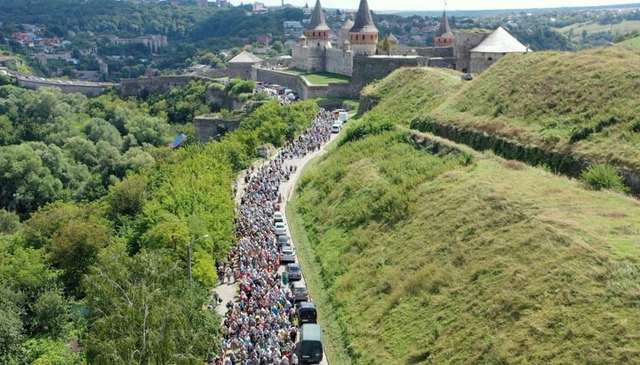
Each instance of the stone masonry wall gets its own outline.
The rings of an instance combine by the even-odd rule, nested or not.
[[[470,50],[474,48],[482,42],[490,33],[480,32],[455,32],[454,53],[454,57],[457,59],[456,64],[456,70],[464,72],[470,72],[470,63],[471,55]]]
[[[345,51],[341,49],[336,48],[326,49],[326,72],[349,76],[349,78],[352,74],[353,66],[353,56],[351,51]]]
[[[375,56],[371,57],[354,57],[354,70],[352,78],[352,88],[354,95],[358,95],[365,86],[373,81],[383,79],[396,69],[404,67],[415,67],[426,66],[428,61],[426,58],[415,56]]]

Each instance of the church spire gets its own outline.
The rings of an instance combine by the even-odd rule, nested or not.
[[[441,19],[439,31],[437,36],[442,36],[446,34],[452,33],[448,19],[446,8],[443,12],[442,19]]]
[[[360,33],[364,32],[369,33],[377,33],[378,31],[377,27],[375,26],[367,0],[361,0],[357,14],[355,20],[354,25],[350,32],[354,33],[358,32]]]

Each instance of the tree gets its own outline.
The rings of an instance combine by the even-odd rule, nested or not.
[[[85,127],[84,131],[90,141],[97,143],[103,140],[119,150],[121,149],[123,143],[122,138],[118,129],[111,124],[106,121],[102,119],[97,118],[93,118]]]
[[[22,329],[22,322],[20,317],[19,308],[9,299],[14,295],[10,290],[5,287],[0,287],[0,363],[5,364],[19,364],[22,351],[21,343],[23,338]]]
[[[58,290],[49,290],[38,297],[32,308],[33,315],[32,316],[31,331],[40,334],[46,334],[54,338],[59,336],[63,333],[65,325],[70,321],[69,310],[69,303]]]
[[[71,221],[62,226],[52,237],[50,246],[46,248],[51,257],[51,261],[54,266],[63,270],[62,279],[68,292],[77,296],[81,294],[79,290],[80,283],[83,276],[91,265],[95,263],[100,250],[108,245],[112,239],[108,228],[102,225],[89,222],[75,221]]]
[[[116,244],[104,251],[84,282],[88,305],[92,308],[89,326],[84,340],[89,363],[132,364],[201,364],[208,355],[218,351],[218,325],[212,312],[203,308],[207,297],[206,291],[197,287],[189,289],[185,272],[176,262],[156,252],[143,251],[132,257],[128,256],[124,245]]]
[[[20,220],[19,216],[14,213],[7,211],[3,209],[0,209],[0,234],[12,234],[16,232],[20,226]]]
[[[131,175],[119,183],[113,186],[110,190],[109,199],[110,212],[112,216],[123,215],[134,216],[141,212],[148,192],[147,189],[147,179],[142,175]]]

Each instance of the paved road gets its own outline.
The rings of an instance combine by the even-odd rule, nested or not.
[[[287,160],[283,165],[287,167],[292,165],[297,166],[297,171],[291,175],[290,180],[281,184],[280,188],[280,192],[284,198],[281,211],[286,212],[286,205],[290,199],[299,178],[304,168],[310,161],[326,152],[327,145],[338,136],[333,133],[328,143],[324,145],[321,149],[305,156],[306,157]],[[237,284],[223,284],[218,286],[215,290],[215,292],[221,300],[220,304],[216,308],[216,312],[223,317],[227,311],[227,303],[235,301],[238,290]],[[238,206],[240,203],[240,199],[244,193],[245,187],[244,181],[245,171],[238,176],[236,184],[237,189],[235,199]],[[320,365],[329,365],[326,354]],[[266,161],[256,163],[256,167],[266,163]],[[280,266],[279,272],[284,271],[284,266]],[[290,229],[287,222],[287,230],[290,236]],[[295,243],[292,239],[292,245],[295,249]],[[303,274],[303,283],[304,281],[304,272]]]

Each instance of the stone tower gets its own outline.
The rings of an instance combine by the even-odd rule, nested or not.
[[[379,32],[373,21],[367,0],[361,0],[354,24],[350,32],[350,37],[351,49],[355,55],[375,55],[376,53],[379,36]]]
[[[340,46],[344,47],[345,43],[350,45],[350,32],[354,24],[354,23],[349,17],[344,23],[339,30],[338,38]]]
[[[307,43],[310,48],[330,48],[331,44],[329,39],[330,31],[331,31],[325,20],[325,16],[320,0],[317,0],[315,7],[312,14],[310,24],[304,31],[304,35],[306,38]]]
[[[450,27],[446,11],[445,9],[440,23],[440,27],[434,39],[434,47],[452,47],[454,43],[455,37]]]

